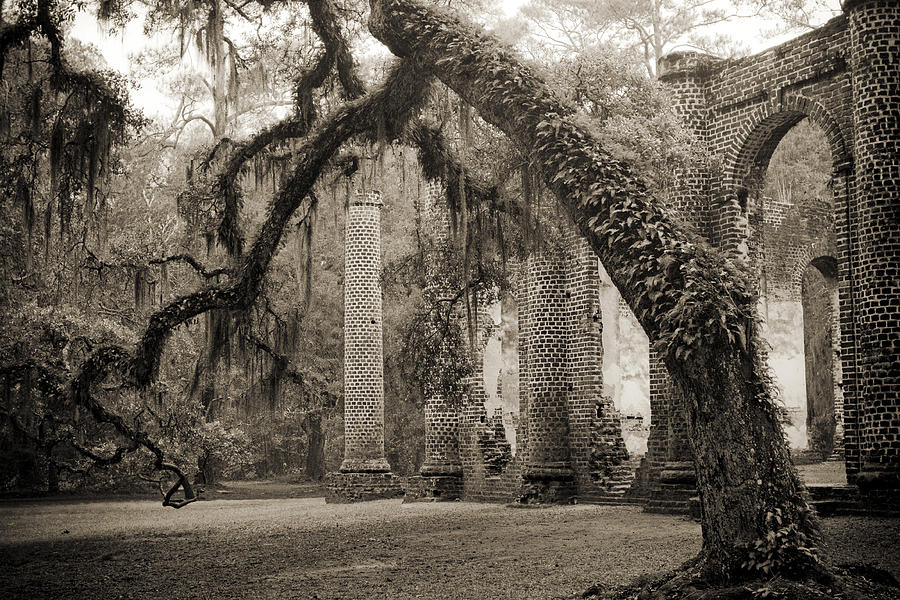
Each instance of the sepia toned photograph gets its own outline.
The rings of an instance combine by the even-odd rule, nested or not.
[[[0,599],[628,600],[900,600],[900,0],[0,0]]]

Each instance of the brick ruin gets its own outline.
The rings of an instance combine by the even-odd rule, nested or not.
[[[693,53],[673,53],[660,62],[660,78],[672,88],[677,107],[685,122],[718,161],[707,170],[685,177],[671,204],[708,241],[751,267],[758,275],[771,329],[778,319],[792,319],[801,352],[811,359],[804,365],[773,366],[777,378],[793,368],[808,391],[829,397],[834,413],[835,450],[843,453],[848,481],[867,488],[900,488],[900,196],[900,8],[897,0],[852,0],[844,4],[844,13],[823,27],[757,55],[728,61]],[[763,176],[778,142],[796,124],[807,117],[824,132],[832,159],[829,202],[780,205],[760,193]],[[785,398],[795,429],[809,422],[804,399],[795,405]],[[773,343],[773,364],[780,349]],[[808,336],[802,335],[805,317]]]
[[[770,332],[792,332],[792,354],[773,343],[771,362],[777,380],[793,376],[801,389],[782,380],[789,417],[785,433],[796,448],[806,446],[811,429],[825,427],[833,438],[834,457],[844,459],[848,481],[874,494],[891,495],[900,487],[900,127],[900,3],[895,0],[849,0],[842,14],[821,28],[759,54],[738,60],[724,60],[692,52],[672,53],[659,62],[660,79],[671,88],[677,112],[714,159],[690,172],[679,173],[667,203],[690,228],[759,275],[762,314]],[[451,407],[437,393],[426,398],[426,460],[419,477],[409,478],[407,498],[538,502],[595,501],[641,501],[649,511],[683,512],[696,489],[691,454],[677,395],[660,360],[651,354],[645,360],[649,415],[630,411],[625,420],[615,405],[628,403],[620,382],[603,380],[622,375],[616,365],[641,347],[621,314],[623,306],[584,239],[569,230],[561,246],[535,252],[519,263],[515,289],[495,310],[494,327],[481,342],[482,357],[500,354],[502,369],[469,379],[462,406]],[[773,200],[762,193],[762,182],[771,157],[784,134],[805,118],[824,131],[831,157],[830,197],[794,203]],[[431,182],[426,191],[434,237],[448,236],[449,220],[440,182]],[[649,417],[649,433],[637,440],[632,424]],[[638,467],[625,442],[646,452]],[[349,401],[354,381],[347,373],[348,416],[357,409]],[[358,451],[348,432],[348,461]],[[377,437],[372,431],[359,438],[362,447]],[[431,293],[441,295],[440,281],[430,281]],[[360,420],[359,432],[370,432]]]

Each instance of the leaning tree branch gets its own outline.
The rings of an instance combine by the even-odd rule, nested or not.
[[[393,67],[385,82],[377,89],[356,101],[345,104],[315,128],[297,151],[298,159],[293,172],[269,206],[268,214],[251,248],[234,271],[234,279],[226,284],[212,286],[174,300],[151,316],[146,329],[133,354],[120,346],[106,346],[95,350],[81,366],[71,385],[72,402],[86,408],[97,422],[110,424],[120,435],[145,447],[155,456],[155,468],[173,473],[179,478],[164,499],[164,505],[179,508],[194,500],[195,494],[187,479],[177,466],[165,462],[162,450],[142,431],[129,425],[122,417],[107,410],[91,393],[91,387],[115,372],[122,376],[126,384],[144,388],[157,377],[162,349],[175,327],[200,314],[213,309],[247,309],[260,294],[264,276],[279,246],[286,225],[310,193],[319,175],[340,147],[354,136],[363,136],[373,140],[380,133],[396,139],[414,112],[420,109],[426,98],[429,82],[421,73],[413,61],[402,61]],[[185,500],[172,500],[172,494],[180,487],[184,488]]]
[[[196,272],[207,280],[215,278],[222,275],[228,275],[231,271],[227,268],[207,269],[203,264],[190,254],[185,253],[181,253],[166,257],[150,259],[147,264],[164,264],[172,262],[184,262],[193,268]]]
[[[244,239],[238,219],[242,203],[242,195],[238,181],[238,176],[246,163],[270,145],[292,139],[298,139],[306,136],[317,117],[313,95],[314,90],[321,88],[331,70],[335,68],[347,99],[357,99],[365,93],[365,88],[355,71],[352,56],[347,42],[341,31],[338,16],[331,0],[308,0],[313,29],[324,45],[324,49],[317,58],[312,68],[305,71],[298,77],[295,88],[297,115],[262,131],[247,142],[236,148],[216,180],[214,193],[222,198],[223,204],[222,216],[217,231],[218,239],[232,256],[242,254]]]
[[[190,266],[199,275],[208,280],[224,275],[229,275],[232,271],[228,268],[209,269],[193,256],[187,253],[181,253],[164,257],[149,259],[146,264],[142,264],[131,262],[113,262],[105,261],[96,256],[90,249],[86,248],[87,257],[93,264],[87,265],[86,263],[83,268],[98,271],[99,274],[105,269],[138,269],[143,268],[149,265],[157,265],[166,264],[174,262],[182,262]]]

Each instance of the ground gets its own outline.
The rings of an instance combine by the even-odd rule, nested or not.
[[[555,598],[576,596],[591,585],[620,586],[637,577],[674,568],[699,550],[700,526],[685,518],[642,513],[638,507],[580,505],[533,509],[463,502],[402,504],[398,499],[350,505],[326,505],[322,499],[284,497],[311,493],[311,489],[256,487],[244,484],[230,486],[226,494],[210,490],[210,499],[176,511],[149,500],[79,501],[8,501],[0,503],[0,589],[4,598],[441,598]],[[900,520],[844,517],[824,519],[825,550],[833,562],[871,562],[900,577]]]

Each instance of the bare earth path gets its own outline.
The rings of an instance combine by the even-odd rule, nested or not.
[[[382,501],[351,505],[327,505],[320,499],[216,500],[197,503],[177,512],[150,501],[80,502],[9,502],[0,504],[0,598],[473,598],[550,598],[576,595],[592,584],[622,585],[636,576],[673,568],[699,550],[700,526],[683,518],[643,514],[638,508],[582,505],[535,509],[468,503],[416,504]],[[827,546],[837,561],[872,561],[900,576],[900,520],[826,519]]]

